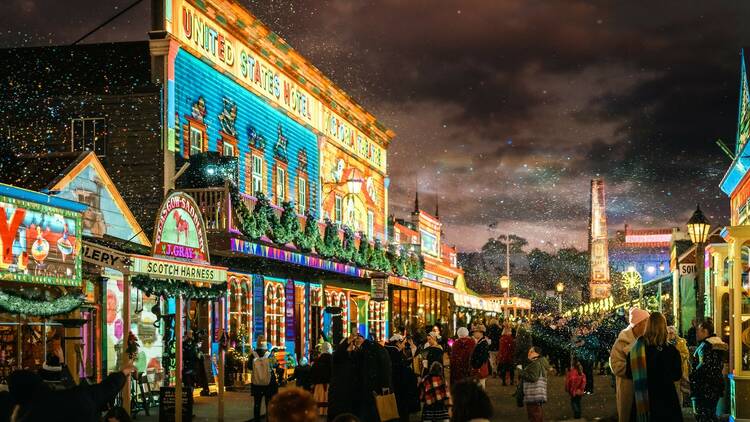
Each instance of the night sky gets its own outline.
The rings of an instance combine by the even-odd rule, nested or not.
[[[602,1],[546,0],[441,1],[429,0],[388,1],[311,0],[307,1],[244,1],[247,7],[397,134],[389,151],[391,212],[404,217],[413,206],[414,191],[418,183],[422,207],[433,212],[437,196],[448,240],[465,250],[478,248],[490,234],[499,235],[507,230],[528,238],[531,247],[586,246],[590,178],[605,177],[610,233],[628,223],[637,228],[683,226],[699,201],[714,225],[728,225],[728,198],[717,188],[730,161],[714,143],[721,137],[733,150],[736,128],[741,47],[750,44],[750,27],[741,19],[750,15],[750,1]],[[132,2],[129,0],[11,0],[0,3],[0,47],[69,43]],[[147,39],[148,0],[90,38],[86,42],[118,41]],[[487,230],[490,223],[498,223],[494,234]]]

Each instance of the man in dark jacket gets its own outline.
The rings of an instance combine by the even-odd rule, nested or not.
[[[499,369],[497,363],[497,356],[499,351],[500,339],[502,333],[502,329],[496,318],[491,319],[487,328],[487,336],[490,340],[490,344],[489,348],[490,358],[491,371],[490,376],[492,376],[499,373]]]
[[[418,402],[417,379],[410,365],[411,360],[407,358],[405,351],[407,344],[402,335],[398,334],[393,334],[385,348],[389,355],[391,363],[393,389],[396,399],[401,422],[409,422],[410,413],[418,409]]]
[[[354,342],[356,336],[352,335],[339,343],[336,347],[332,355],[332,369],[328,394],[328,419],[331,420],[340,414],[350,413],[354,412],[353,401],[355,395],[354,390],[356,384],[360,380],[355,381],[356,374],[355,369],[354,350],[356,346]]]
[[[471,360],[470,362],[472,370],[479,384],[485,389],[486,379],[488,377],[490,369],[489,364],[489,352],[490,340],[485,335],[486,329],[484,325],[478,324],[473,327],[472,330],[473,336],[477,343],[472,353]]]
[[[357,349],[355,356],[355,385],[353,403],[355,413],[362,421],[375,421],[379,419],[373,393],[382,394],[384,389],[392,390],[392,370],[389,356],[384,347],[377,343],[366,339],[359,335],[354,339]]]
[[[720,338],[715,335],[713,322],[709,319],[703,321],[696,326],[696,339],[699,343],[694,353],[694,367],[690,375],[691,393],[695,415],[698,422],[705,421],[717,421],[716,410],[718,401],[724,394],[724,383],[723,366],[729,348]]]

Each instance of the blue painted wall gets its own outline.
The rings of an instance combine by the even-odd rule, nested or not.
[[[247,193],[250,188],[245,186],[249,164],[245,159],[245,154],[249,152],[248,142],[251,125],[266,141],[264,156],[266,175],[266,193],[274,192],[271,174],[275,160],[273,151],[278,138],[278,128],[280,123],[287,141],[289,199],[296,199],[297,158],[300,149],[304,148],[307,154],[308,190],[310,194],[309,206],[318,214],[319,180],[319,153],[317,139],[314,133],[271,106],[262,99],[247,90],[227,76],[186,52],[181,50],[177,55],[175,61],[175,87],[174,91],[175,109],[178,117],[177,130],[181,155],[183,150],[183,126],[188,122],[186,117],[191,115],[192,107],[199,97],[203,97],[206,105],[205,123],[207,127],[208,145],[209,151],[216,151],[221,126],[218,118],[223,109],[223,99],[227,98],[237,105],[236,129],[240,161],[239,159],[240,190]]]

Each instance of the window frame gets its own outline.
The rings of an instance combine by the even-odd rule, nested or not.
[[[70,119],[70,135],[71,151],[92,151],[99,157],[105,157],[107,153],[108,135],[107,124],[106,117],[79,117]],[[92,143],[90,147],[87,147],[86,130],[86,126],[87,122],[93,124],[93,130],[94,134],[91,140]],[[100,137],[97,133],[97,122],[102,122],[103,134],[101,137],[102,152],[98,151],[97,144],[99,143]],[[76,123],[80,123],[81,131],[81,138],[76,138]]]
[[[289,188],[288,184],[289,176],[288,168],[286,164],[282,162],[278,162],[274,165],[273,174],[273,201],[277,206],[281,206],[284,202],[288,201]],[[280,170],[283,177],[283,182],[280,186],[279,181]],[[284,191],[279,193],[279,186]]]
[[[297,203],[297,210],[298,214],[303,215],[305,214],[309,206],[308,193],[309,195],[308,181],[306,176],[299,176],[297,179],[296,193]]]
[[[333,220],[336,224],[341,225],[343,221],[343,196],[336,194],[334,200]]]

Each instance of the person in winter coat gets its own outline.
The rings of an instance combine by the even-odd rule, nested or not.
[[[326,417],[328,414],[328,404],[329,390],[332,374],[332,347],[330,343],[325,342],[320,345],[320,353],[313,362],[310,373],[310,381],[312,385],[313,396],[317,404],[319,416]]]
[[[517,329],[515,338],[513,363],[516,367],[520,365],[522,367],[527,365],[527,353],[533,344],[532,337],[528,327],[527,323],[520,323]],[[520,383],[520,376],[519,381]]]
[[[471,377],[471,367],[470,362],[473,351],[476,345],[475,339],[469,336],[469,330],[465,327],[460,327],[457,331],[458,339],[453,343],[450,360],[451,364],[450,373],[450,383],[453,385],[463,380]]]
[[[583,368],[578,360],[574,358],[571,366],[568,370],[566,376],[565,389],[571,398],[571,405],[575,419],[581,419],[581,400],[584,394],[586,383],[586,376],[583,372]]]
[[[538,347],[531,347],[526,354],[529,362],[522,370],[520,374],[521,381],[523,382],[523,391],[524,395],[523,400],[527,410],[527,414],[529,422],[542,422],[544,418],[543,411],[543,405],[547,400],[547,386],[546,382],[547,376],[550,366],[546,358],[541,355],[541,349]]]
[[[401,334],[393,334],[385,348],[388,352],[390,358],[392,375],[393,389],[396,399],[400,420],[403,422],[408,422],[411,413],[414,406],[414,402],[418,400],[416,387],[417,381],[415,375],[410,366],[410,361],[404,352],[407,345],[406,341]]]
[[[485,335],[486,328],[481,323],[472,327],[473,336],[477,343],[472,353],[471,360],[471,367],[473,376],[477,379],[479,384],[485,389],[486,384],[486,379],[489,375],[490,368],[489,357],[489,352],[490,340]]]
[[[374,421],[379,420],[374,394],[383,394],[384,389],[392,390],[392,371],[390,359],[388,353],[383,346],[376,342],[364,339],[360,334],[354,340],[357,349],[354,355],[355,364],[353,401],[354,413],[361,419],[365,421]]]
[[[352,404],[354,396],[355,380],[355,370],[354,351],[356,347],[354,340],[356,336],[352,335],[347,338],[342,340],[336,347],[332,355],[332,369],[328,394],[328,421],[332,420],[340,414],[352,413],[354,409]]]
[[[593,368],[598,355],[598,351],[599,345],[597,336],[593,334],[588,326],[584,326],[582,329],[582,333],[575,345],[575,354],[582,366],[585,374],[587,383],[585,390],[585,394],[593,394],[594,390],[594,383]]]
[[[429,369],[428,374],[421,379],[419,387],[419,400],[423,403],[422,416],[422,421],[437,422],[448,422],[449,416],[448,404],[450,399],[449,392],[443,373],[444,372],[441,364],[437,362],[433,362]]]
[[[686,396],[685,394],[689,395],[690,353],[687,347],[686,340],[678,336],[675,326],[667,326],[668,338],[668,343],[674,346],[680,354],[681,360],[682,375],[681,380],[675,383],[680,402],[684,405]]]
[[[435,331],[431,331],[427,337],[427,343],[422,352],[422,376],[426,375],[433,362],[443,363],[444,348],[439,343],[439,336]]]
[[[696,326],[696,338],[699,342],[694,354],[694,366],[693,371],[690,375],[691,392],[696,421],[717,421],[716,410],[718,401],[724,394],[724,383],[723,366],[729,347],[715,334],[713,322],[709,319],[703,321]]]
[[[71,389],[52,391],[36,373],[26,370],[15,371],[9,376],[8,384],[11,400],[15,407],[11,420],[33,422],[65,422],[70,421],[99,422],[102,411],[107,403],[113,401],[117,393],[121,391],[129,375],[136,370],[131,361],[120,371],[110,374],[100,383],[92,385],[81,384]]]
[[[660,313],[655,312],[650,314],[646,331],[642,337],[637,340],[630,349],[626,363],[626,376],[633,380],[635,410],[635,419],[639,421],[682,421],[682,412],[674,382],[679,381],[682,375],[681,361],[679,353],[674,346],[668,345],[667,340],[666,318]]]
[[[489,323],[487,329],[487,336],[490,340],[490,346],[489,351],[490,357],[491,371],[490,376],[499,375],[500,368],[498,358],[500,347],[500,340],[503,330],[496,318],[492,318]]]
[[[307,359],[303,357],[299,362],[299,364],[294,369],[293,376],[288,380],[295,381],[297,386],[309,392],[312,392],[311,370],[312,368]]]
[[[498,361],[497,363],[500,369],[500,376],[502,381],[502,385],[506,387],[506,374],[509,374],[509,379],[510,385],[514,385],[514,364],[513,360],[514,354],[514,341],[510,327],[506,326],[502,331],[502,335],[499,340],[499,353],[497,357]],[[492,342],[489,346],[492,347]]]
[[[451,422],[489,422],[493,415],[493,406],[485,390],[472,380],[467,379],[451,385],[451,397],[453,405]]]
[[[629,422],[631,418],[631,409],[633,405],[633,385],[632,380],[626,376],[628,353],[634,342],[645,333],[648,324],[649,312],[638,308],[631,308],[629,315],[629,326],[620,332],[610,352],[610,366],[616,378],[616,398],[619,422]]]

